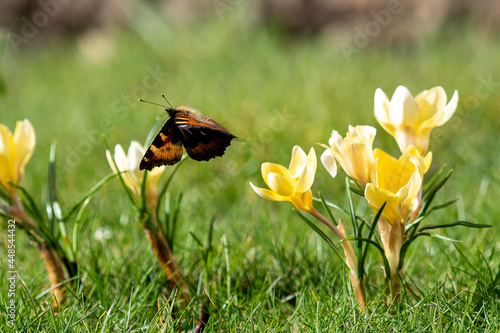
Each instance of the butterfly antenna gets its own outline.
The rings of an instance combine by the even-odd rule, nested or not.
[[[173,109],[173,107],[172,106],[163,93],[161,95],[165,100],[167,102],[171,109]]]
[[[140,98],[138,99],[141,103],[142,102],[150,104],[159,106],[165,108],[167,108],[167,106],[152,102],[144,100]],[[169,104],[170,106],[170,103]]]

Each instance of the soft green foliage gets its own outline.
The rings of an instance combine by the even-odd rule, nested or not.
[[[180,27],[151,19],[151,13],[139,12],[126,31],[105,37],[113,52],[94,61],[83,55],[81,42],[52,41],[47,48],[27,49],[17,54],[8,53],[1,67],[5,90],[0,102],[0,121],[12,128],[16,120],[30,118],[37,135],[37,146],[21,184],[32,193],[46,193],[47,156],[53,139],[57,141],[58,190],[60,203],[67,212],[93,185],[110,173],[101,132],[105,134],[111,147],[118,143],[126,146],[134,139],[144,142],[156,116],[167,117],[162,109],[135,101],[137,97],[161,103],[160,93],[165,93],[171,104],[193,106],[223,124],[241,139],[230,146],[225,156],[206,163],[187,160],[179,169],[169,188],[174,199],[182,192],[182,205],[176,221],[175,255],[192,290],[201,294],[204,282],[202,257],[209,261],[211,271],[208,280],[211,317],[207,332],[335,332],[352,331],[499,332],[500,309],[498,242],[500,143],[496,136],[500,129],[498,110],[500,103],[500,41],[466,26],[451,29],[407,45],[370,45],[346,62],[337,40],[314,38],[291,40],[276,30],[252,27],[232,17],[192,23]],[[297,143],[305,149],[328,140],[332,128],[346,133],[348,124],[366,124],[378,127],[377,146],[396,154],[397,143],[377,125],[373,113],[373,94],[378,86],[389,92],[401,83],[416,92],[441,84],[450,96],[455,88],[460,92],[459,108],[450,122],[432,133],[430,148],[435,156],[430,176],[444,163],[453,166],[455,172],[434,200],[435,205],[458,201],[432,214],[426,224],[444,224],[460,220],[493,225],[492,229],[446,228],[435,232],[463,242],[456,246],[446,241],[421,236],[408,250],[406,276],[411,287],[400,308],[386,308],[381,280],[369,278],[380,275],[380,256],[373,247],[368,250],[365,269],[368,279],[368,311],[363,317],[353,304],[345,267],[326,242],[297,217],[288,204],[273,204],[258,197],[247,183],[261,181],[260,162],[286,163],[291,148]],[[48,283],[43,263],[20,229],[16,236],[16,260],[18,273],[17,322],[19,331],[46,332],[177,332],[180,328],[193,328],[204,296],[200,296],[190,308],[171,319],[172,304],[164,297],[165,278],[117,180],[105,185],[88,206],[80,232],[78,259],[82,285],[57,315],[49,305],[49,295],[37,297],[46,291]],[[347,207],[342,172],[335,180],[319,165],[313,192],[321,188],[323,198]],[[7,293],[5,251],[0,250],[0,310],[4,312]],[[191,232],[205,245],[213,216],[212,254],[200,250]],[[94,239],[96,229],[109,227],[112,239]],[[332,209],[337,221],[340,217],[348,229],[348,216]],[[5,331],[5,315],[0,312],[0,331]],[[152,70],[159,73],[154,80],[147,76]]]

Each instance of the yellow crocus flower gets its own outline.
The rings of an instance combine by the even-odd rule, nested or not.
[[[312,147],[308,155],[298,146],[294,146],[290,165],[288,169],[282,165],[271,163],[263,163],[261,169],[263,178],[270,189],[259,188],[250,183],[251,186],[258,195],[268,200],[277,201],[286,201],[290,202],[297,208],[311,213],[315,211],[312,204],[313,199],[311,190],[310,189],[313,183],[317,165],[316,154]]]
[[[350,126],[345,138],[345,140],[337,131],[333,130],[329,142],[329,146],[321,145],[328,149],[322,154],[321,159],[322,163],[332,177],[336,177],[337,167],[335,160],[340,164],[348,176],[358,181],[361,185],[364,188],[369,181],[370,171],[373,161],[373,155],[372,146],[376,133],[376,129],[370,126]]]
[[[27,118],[22,121],[18,121],[13,135],[5,125],[0,124],[0,185],[3,187],[12,195],[15,190],[8,182],[10,181],[16,184],[19,184],[24,174],[24,169],[32,155],[35,147],[36,140],[34,128]]]
[[[132,141],[128,150],[127,155],[121,145],[117,144],[115,147],[114,158],[120,172],[122,172],[122,176],[125,183],[133,192],[137,198],[141,198],[141,183],[143,179],[145,171],[138,170],[140,163],[145,153],[143,146],[138,141]],[[146,179],[146,200],[149,205],[155,204],[158,193],[158,188],[157,184],[165,169],[165,166],[161,166],[150,171]],[[106,154],[108,162],[113,172],[118,173],[112,159],[110,151],[106,149]]]
[[[421,92],[414,98],[406,87],[400,85],[395,91],[390,101],[382,90],[378,88],[375,93],[374,100],[374,111],[376,119],[383,128],[395,138],[400,148],[401,152],[405,152],[410,145],[414,145],[422,156],[428,151],[430,134],[431,130],[435,127],[441,126],[449,120],[457,108],[458,98],[458,93],[456,90],[448,104],[446,104],[447,96],[443,88],[439,86]]]
[[[371,172],[371,182],[367,184],[365,191],[365,196],[368,202],[369,207],[376,213],[386,201],[387,203],[381,216],[391,224],[397,222],[404,223],[411,212],[419,209],[420,205],[421,186],[424,172],[430,163],[430,157],[429,153],[425,158],[420,158],[412,154],[414,147],[410,149],[398,159],[394,158],[383,151],[378,149],[374,149],[374,161]]]

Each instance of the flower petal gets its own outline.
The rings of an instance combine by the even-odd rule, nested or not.
[[[128,170],[140,169],[139,168],[139,166],[145,152],[141,144],[137,141],[133,140],[131,143],[127,153],[128,166]]]
[[[267,179],[267,183],[270,189],[278,194],[282,196],[289,196],[293,194],[294,192],[294,185],[291,181],[291,179],[283,176],[283,175],[272,172],[268,174]]]
[[[292,177],[289,170],[285,167],[279,164],[272,163],[266,162],[261,165],[261,170],[262,176],[267,185],[270,186],[267,182],[268,174],[270,173],[274,173],[283,175],[283,176],[288,178],[292,178]]]
[[[315,151],[313,147],[312,146],[307,156],[306,161],[307,166],[309,166],[312,170],[313,173],[315,173],[317,169],[317,159]]]
[[[419,93],[415,99],[420,109],[420,119],[423,121],[433,118],[445,107],[447,98],[444,90],[441,86],[437,86]]]
[[[395,129],[390,120],[389,115],[389,107],[390,103],[385,93],[378,87],[375,92],[374,99],[374,113],[377,120],[382,127],[389,133],[394,136],[395,134]]]
[[[314,181],[315,172],[313,171],[311,167],[307,166],[305,166],[302,171],[295,187],[295,192],[299,193],[303,193],[309,190],[311,187]]]
[[[106,150],[106,155],[108,163],[109,164],[111,168],[114,173],[117,173],[118,171],[115,166],[113,162],[113,159],[110,151],[108,150]]]
[[[330,149],[326,149],[320,158],[323,165],[328,172],[332,177],[334,179],[337,173],[337,165],[335,161],[334,157],[331,152]]]
[[[436,126],[440,126],[447,122],[452,116],[457,108],[459,96],[457,90],[455,90],[453,95],[450,101],[445,107],[442,113],[443,115],[439,121],[438,121]]]
[[[259,188],[255,186],[250,182],[250,185],[252,188],[257,194],[265,199],[273,201],[287,201],[286,199],[274,192],[268,189],[260,188]]]
[[[124,150],[120,144],[115,145],[114,158],[117,166],[120,171],[127,171],[128,169],[128,160]]]
[[[300,146],[297,145],[293,147],[291,161],[289,166],[289,170],[292,176],[292,178],[295,178],[299,176],[302,170],[303,166],[307,164],[307,156]]]
[[[18,121],[14,133],[13,142],[15,147],[15,151],[14,164],[18,172],[18,177],[17,182],[19,182],[21,177],[24,172],[24,166],[26,165],[33,153],[36,141],[35,133],[34,129],[32,125],[27,118],[22,121]]]
[[[378,212],[384,203],[387,203],[382,213],[382,215],[386,221],[392,224],[395,221],[400,221],[401,217],[398,210],[396,210],[396,198],[394,194],[389,191],[377,188],[373,183],[368,183],[365,189],[365,197],[367,201],[369,206],[375,214]]]
[[[420,112],[419,106],[407,88],[403,86],[398,86],[395,91],[391,99],[389,107],[389,116],[391,124],[397,129],[399,128],[403,128],[407,126],[413,127],[418,125],[420,122]]]

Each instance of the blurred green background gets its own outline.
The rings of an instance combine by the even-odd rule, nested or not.
[[[443,202],[457,198],[457,203],[431,216],[438,223],[463,219],[497,226],[489,230],[445,230],[448,237],[462,240],[474,255],[480,250],[488,254],[500,248],[498,240],[500,147],[500,37],[494,8],[465,1],[455,6],[453,1],[438,1],[441,7],[402,1],[395,5],[390,2],[358,3],[336,7],[318,2],[292,1],[287,6],[277,1],[250,2],[231,0],[205,3],[194,1],[104,3],[91,8],[75,5],[72,11],[65,2],[54,0],[52,8],[33,2],[18,10],[1,16],[11,38],[0,69],[3,84],[0,99],[0,122],[13,129],[17,120],[29,118],[37,134],[37,149],[27,167],[22,184],[40,200],[45,196],[49,148],[53,140],[57,142],[58,184],[62,202],[67,207],[77,202],[90,187],[110,172],[102,136],[103,132],[110,145],[121,144],[127,149],[131,140],[144,142],[156,118],[167,119],[164,109],[138,102],[137,97],[162,104],[161,93],[165,94],[173,106],[186,105],[200,110],[231,130],[240,140],[234,141],[222,158],[200,163],[189,160],[181,167],[172,185],[173,195],[182,191],[184,197],[178,242],[182,264],[188,265],[194,245],[187,231],[197,231],[203,239],[211,217],[216,216],[215,239],[226,233],[233,250],[235,265],[244,265],[249,249],[267,248],[276,243],[289,247],[309,244],[312,233],[290,210],[291,205],[272,203],[261,199],[250,189],[249,182],[263,186],[259,165],[267,161],[288,165],[293,145],[299,145],[305,150],[315,147],[318,159],[323,150],[317,143],[326,143],[333,128],[344,135],[349,125],[364,124],[375,126],[378,131],[374,146],[399,155],[396,143],[377,123],[373,115],[373,96],[376,88],[382,88],[390,98],[397,85],[406,85],[415,96],[422,90],[441,84],[450,98],[455,89],[459,91],[459,106],[453,118],[441,128],[433,130],[430,148],[434,155],[431,173],[445,163],[456,170],[437,201]],[[118,182],[111,182],[96,196],[84,234],[89,249],[95,248],[94,231],[107,225],[114,233],[107,253],[123,264],[129,254],[148,247]],[[421,265],[414,263],[410,269],[424,284],[447,270],[438,268],[453,249],[449,244],[433,240],[420,240],[413,247],[409,258],[416,255]],[[319,164],[313,192],[320,191],[329,200],[344,204],[343,172],[334,181]],[[20,271],[32,277],[44,270],[40,262],[29,268],[37,254],[28,246],[19,259]],[[136,259],[154,265],[155,261],[146,253]]]

